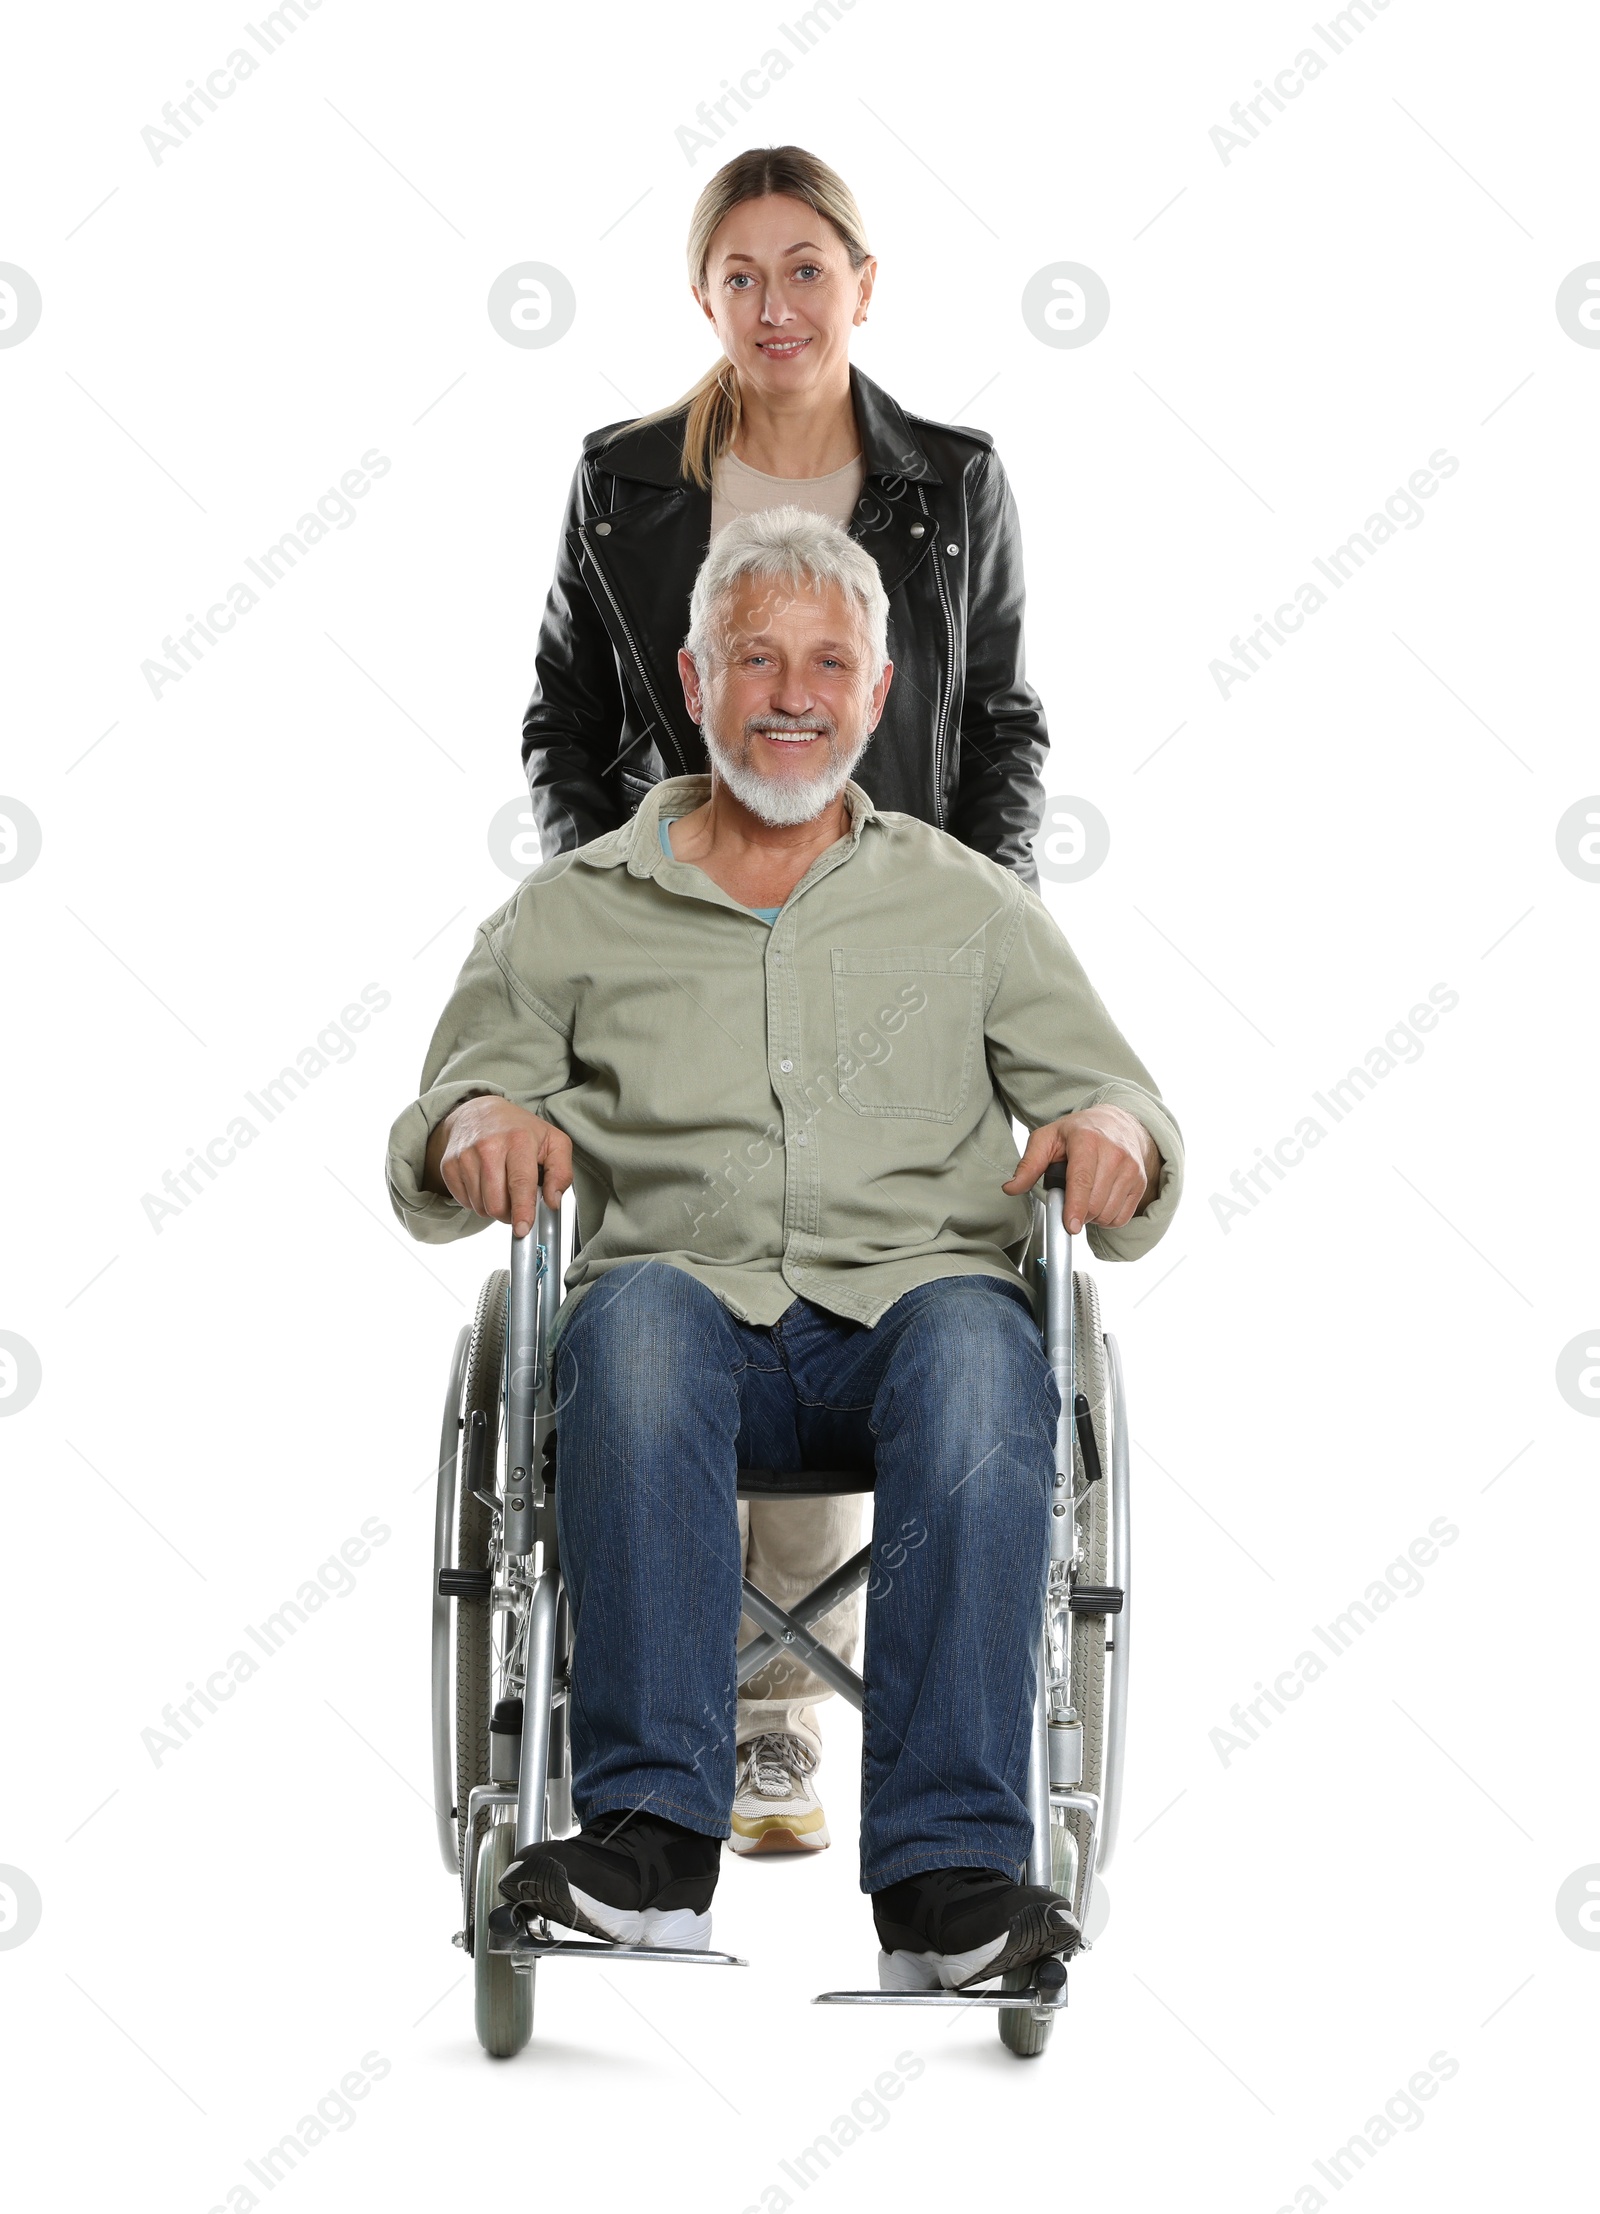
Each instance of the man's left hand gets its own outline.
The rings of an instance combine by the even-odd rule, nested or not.
[[[1068,1232],[1078,1234],[1086,1223],[1117,1229],[1129,1223],[1159,1187],[1161,1156],[1152,1136],[1132,1113],[1114,1106],[1100,1105],[1064,1116],[1032,1132],[1016,1172],[1001,1188],[1013,1197],[1029,1192],[1051,1162],[1067,1163],[1064,1216]]]

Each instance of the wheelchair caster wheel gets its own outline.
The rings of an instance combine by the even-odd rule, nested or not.
[[[1007,2048],[1019,2057],[1036,2057],[1045,2051],[1054,2025],[1052,2017],[1046,2013],[1041,2019],[1038,2009],[1002,2008],[997,2015],[1000,2039]],[[1012,1971],[1001,1979],[1001,1989],[1005,1992],[1029,1990],[1035,1979],[1035,1969],[1028,1967]]]
[[[514,1830],[508,1822],[488,1826],[479,1839],[474,1874],[473,1956],[475,2027],[480,2044],[493,2057],[509,2059],[524,2048],[532,2035],[535,1979],[531,1971],[518,1971],[508,1953],[491,1950],[491,1918],[497,1910],[509,1913],[499,1895],[499,1881],[514,1855]]]

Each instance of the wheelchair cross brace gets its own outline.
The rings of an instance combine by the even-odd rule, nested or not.
[[[739,1655],[738,1679],[744,1683],[773,1651],[788,1650],[858,1710],[863,1709],[864,1679],[813,1633],[808,1624],[819,1619],[864,1582],[870,1571],[870,1545],[809,1595],[795,1612],[787,1612],[764,1594],[747,1578],[743,1579],[743,1612],[768,1634]],[[747,1655],[758,1645],[768,1649],[755,1662],[747,1664]],[[830,1586],[843,1585],[842,1590],[830,1598]]]
[[[865,1583],[871,1572],[871,1548],[869,1543],[790,1610],[782,1610],[758,1591],[756,1595],[773,1614],[782,1618],[780,1630],[766,1629],[737,1653],[736,1680],[742,1687],[786,1646],[803,1654],[811,1641],[801,1642],[810,1626],[827,1615]],[[860,1707],[860,1697],[845,1688],[841,1694]],[[745,1579],[744,1590],[747,1601],[754,1587]],[[744,1611],[757,1621],[762,1619],[747,1604]],[[853,1671],[845,1670],[859,1688],[860,1679]]]

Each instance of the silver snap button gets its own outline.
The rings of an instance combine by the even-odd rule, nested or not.
[[[914,538],[919,538],[925,534],[925,525],[919,523],[911,526],[910,535]]]
[[[951,542],[946,545],[945,550],[948,555],[953,556],[958,554],[960,549],[958,543]]]
[[[780,1061],[780,1070],[785,1073],[792,1072],[794,1064],[792,1060],[787,1058]]]
[[[611,529],[610,522],[600,521],[593,526],[594,534],[602,536],[609,534]]]

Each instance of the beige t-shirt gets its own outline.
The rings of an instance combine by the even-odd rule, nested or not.
[[[840,469],[820,476],[804,478],[776,477],[749,467],[730,451],[723,454],[713,468],[711,538],[736,516],[763,511],[787,503],[830,517],[847,528],[860,496],[865,476],[864,458],[860,453]]]

